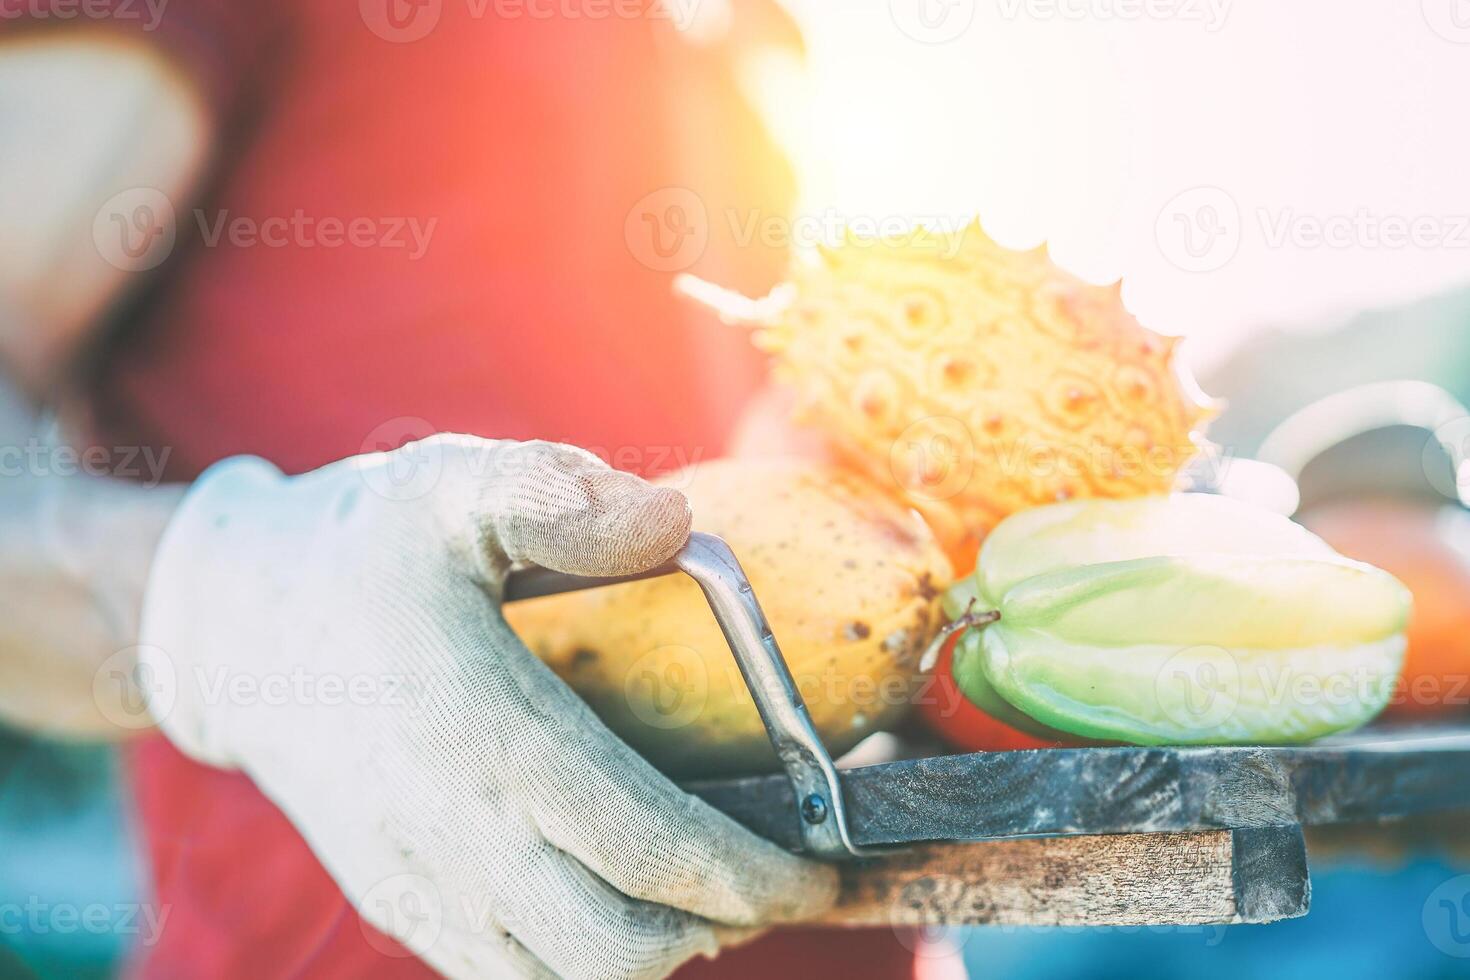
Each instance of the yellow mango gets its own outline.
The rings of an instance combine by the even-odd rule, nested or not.
[[[874,731],[893,726],[907,710],[918,685],[918,658],[942,621],[938,597],[951,580],[951,569],[933,534],[919,517],[850,471],[806,460],[712,460],[657,481],[684,491],[692,506],[695,528],[724,537],[744,567],[824,743],[835,756]],[[684,776],[773,770],[778,765],[753,701],[703,595],[689,577],[676,575],[516,603],[505,607],[506,619],[530,647],[589,703],[610,728],[662,769]]]

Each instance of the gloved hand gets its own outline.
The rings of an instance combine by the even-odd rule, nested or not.
[[[691,519],[683,496],[615,471],[581,450],[548,443],[493,442],[443,435],[389,453],[355,457],[293,479],[254,457],[223,462],[206,473],[184,501],[161,541],[144,604],[141,659],[154,679],[153,709],[170,740],[195,759],[245,771],[288,816],[364,917],[450,976],[656,977],[764,924],[802,919],[824,910],[836,895],[832,869],[794,858],[678,789],[618,739],[511,633],[497,606],[505,572],[518,559],[585,576],[632,573],[662,563],[683,545]]]

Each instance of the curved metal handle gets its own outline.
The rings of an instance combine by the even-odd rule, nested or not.
[[[1299,478],[1308,464],[1330,450],[1356,436],[1395,426],[1413,427],[1429,433],[1448,457],[1456,484],[1453,495],[1461,505],[1470,507],[1470,456],[1460,442],[1470,424],[1470,411],[1445,389],[1425,381],[1405,380],[1363,384],[1323,397],[1297,410],[1276,426],[1264,439],[1256,455],[1262,461],[1279,467],[1295,480]],[[1454,424],[1454,432],[1445,431]]]
[[[720,537],[696,531],[671,563],[638,575],[615,578],[593,578],[565,575],[537,567],[514,570],[505,582],[504,598],[507,602],[659,576],[682,570],[699,584],[722,631],[759,712],[771,742],[795,790],[803,848],[815,856],[830,859],[874,856],[877,852],[854,845],[848,833],[845,807],[839,775],[817,732],[753,590],[734,553]]]

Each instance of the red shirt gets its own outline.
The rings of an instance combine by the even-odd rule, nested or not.
[[[294,472],[437,430],[575,442],[645,474],[716,454],[741,403],[759,379],[760,365],[739,333],[696,316],[670,295],[671,273],[679,267],[758,293],[777,277],[785,256],[736,239],[757,220],[783,214],[791,179],[732,83],[733,41],[699,47],[658,18],[609,15],[627,4],[512,4],[458,0],[297,0],[292,4],[172,0],[147,36],[171,51],[208,94],[220,124],[218,167],[198,201],[175,201],[179,241],[132,308],[97,381],[99,419],[109,438],[169,449],[172,477],[186,479],[225,455],[255,452]],[[157,902],[170,910],[160,943],[138,953],[148,976],[423,976],[425,967],[361,922],[294,829],[244,776],[195,765],[158,737],[134,748],[131,767]],[[690,976],[742,975],[780,965],[821,975],[908,976],[912,957],[890,932],[817,940],[785,934],[691,969]],[[734,37],[793,41],[785,22],[762,2],[739,5]],[[118,17],[91,25],[138,30],[140,0],[117,0]],[[11,8],[35,15],[36,0]]]

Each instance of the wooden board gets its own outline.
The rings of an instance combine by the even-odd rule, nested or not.
[[[1311,898],[1302,827],[1359,826],[1358,841],[1390,836],[1383,822],[1445,814],[1460,822],[1470,805],[1470,728],[1375,729],[1303,746],[1170,748],[1106,747],[926,756],[843,769],[842,780],[851,836],[859,846],[908,845],[897,857],[843,867],[845,892],[831,922],[852,925],[1179,925],[1269,922],[1306,913]],[[784,774],[692,783],[688,788],[754,831],[797,852],[802,846],[798,813],[790,784]]]
[[[1270,922],[1307,913],[1310,890],[1301,831],[1296,826],[1238,831],[1214,831],[1185,834],[1139,834],[920,844],[887,858],[842,867],[842,891],[838,904],[824,920],[826,924],[860,927],[995,925],[1062,926],[1191,925]]]

